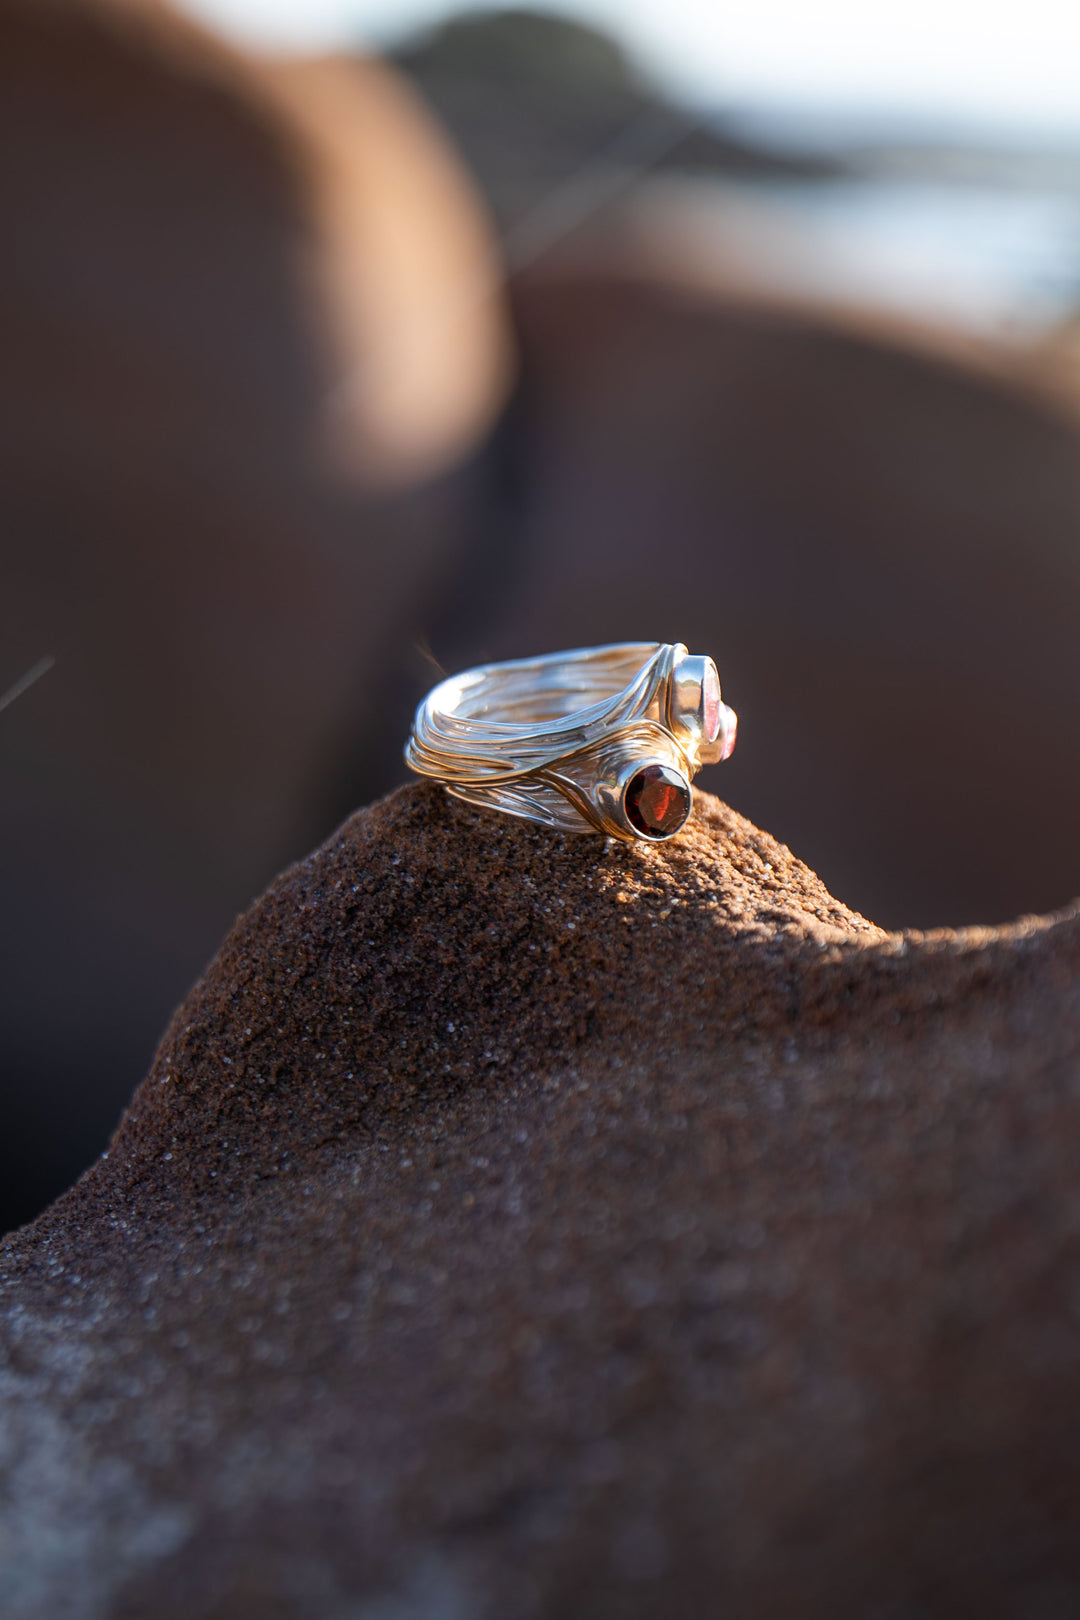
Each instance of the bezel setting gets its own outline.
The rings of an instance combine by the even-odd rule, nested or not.
[[[658,760],[636,765],[624,782],[622,794],[622,813],[628,825],[638,837],[653,842],[665,841],[678,833],[686,822],[692,807],[692,791],[690,783],[682,773],[664,762]]]

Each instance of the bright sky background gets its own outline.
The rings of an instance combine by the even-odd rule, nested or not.
[[[704,105],[783,106],[810,112],[909,118],[1080,138],[1080,0],[572,0],[564,6],[529,0],[538,9],[568,11],[607,27],[625,40],[656,76]],[[314,49],[362,41],[375,45],[460,8],[440,0],[186,0],[190,9],[244,40],[263,46]]]

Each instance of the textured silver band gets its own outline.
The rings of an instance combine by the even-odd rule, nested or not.
[[[690,812],[690,781],[702,764],[727,758],[735,743],[736,715],[721,702],[719,682],[712,659],[690,655],[682,644],[624,643],[482,666],[440,682],[419,706],[404,757],[412,770],[442,783],[450,793],[470,803],[542,823],[556,829],[659,841],[674,834]]]

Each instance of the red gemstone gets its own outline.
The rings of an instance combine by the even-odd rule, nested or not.
[[[637,831],[650,838],[669,837],[679,830],[688,816],[692,804],[689,785],[673,770],[661,764],[653,764],[641,768],[628,782],[624,797],[624,806],[627,819]]]

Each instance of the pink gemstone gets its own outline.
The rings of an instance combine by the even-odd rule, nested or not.
[[[703,719],[704,735],[707,742],[711,743],[715,741],[720,730],[722,705],[720,684],[715,666],[711,660],[706,660],[703,684]]]
[[[730,707],[721,703],[719,707],[718,730],[721,746],[720,760],[725,760],[730,757],[735,747],[737,735],[737,715]]]
[[[625,790],[624,805],[626,815],[632,826],[647,837],[664,838],[673,835],[685,822],[691,807],[691,794],[688,784],[674,770],[659,764],[644,766],[631,778]]]

